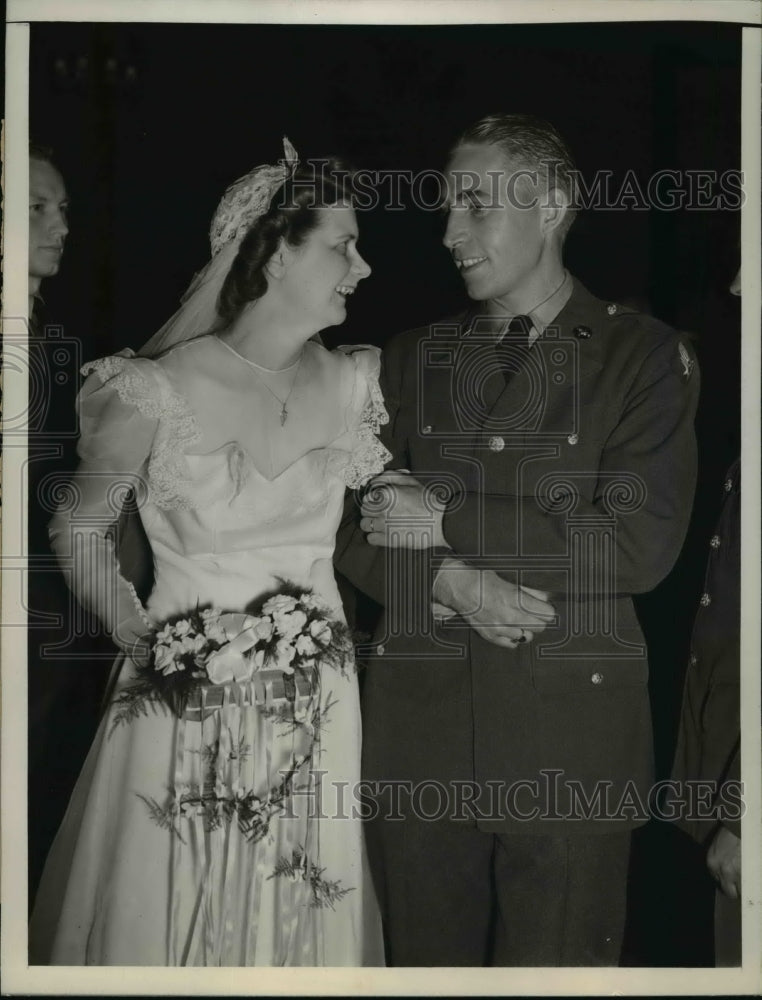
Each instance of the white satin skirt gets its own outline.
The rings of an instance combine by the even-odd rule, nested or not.
[[[47,861],[30,926],[30,964],[186,966],[355,966],[384,964],[380,920],[365,857],[359,807],[360,718],[356,675],[324,666],[317,689],[300,688],[291,703],[284,699],[282,675],[272,670],[254,683],[207,688],[178,719],[163,704],[150,702],[128,714],[112,700],[100,726]],[[126,658],[119,664],[115,695],[134,677],[134,666]]]

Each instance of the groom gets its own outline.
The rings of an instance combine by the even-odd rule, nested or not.
[[[668,573],[681,548],[691,508],[697,466],[693,424],[699,380],[690,346],[657,320],[596,299],[564,268],[561,249],[574,216],[573,162],[554,127],[525,115],[495,115],[478,122],[457,140],[447,166],[445,244],[473,302],[469,312],[393,338],[385,353],[382,389],[390,416],[386,439],[395,461],[347,514],[337,544],[337,568],[386,609],[372,648],[364,686],[364,767],[369,853],[387,924],[390,962],[395,965],[616,965],[622,943],[631,830],[646,821],[653,756],[646,654],[631,595],[650,590]]]

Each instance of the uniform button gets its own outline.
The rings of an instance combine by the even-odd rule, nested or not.
[[[710,545],[712,549],[719,549],[721,542],[720,535],[714,535],[710,541]]]
[[[733,480],[731,479],[727,479],[724,484],[724,488],[726,492],[730,492],[732,490],[733,486]]]
[[[377,655],[381,655],[380,656],[384,655],[385,651],[385,647],[383,644],[379,644],[376,649]]]
[[[609,304],[607,307],[607,313],[611,316],[615,315],[617,311],[617,307],[618,308],[616,304]]]
[[[702,593],[700,600],[700,604],[702,607],[706,607],[710,605],[712,599],[709,593]]]
[[[488,444],[491,451],[495,452],[499,452],[503,450],[505,446],[505,443],[503,438],[499,436],[492,436],[489,440]]]
[[[691,653],[689,658],[689,662],[692,667],[695,667],[698,661],[698,659],[695,653]]]
[[[603,681],[603,676],[600,672],[595,672],[591,677],[591,682],[595,685],[600,685]]]
[[[567,440],[570,445],[575,445],[578,443],[579,437],[576,433],[574,433],[568,436]]]
[[[432,431],[432,425],[425,425],[422,429],[422,433],[425,434],[430,434]]]

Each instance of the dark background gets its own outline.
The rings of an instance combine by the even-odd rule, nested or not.
[[[657,24],[413,27],[34,24],[30,33],[30,138],[52,149],[72,198],[69,239],[60,275],[44,284],[45,318],[81,340],[85,360],[144,342],[173,312],[192,275],[208,260],[208,224],[224,187],[258,163],[275,161],[281,154],[281,135],[287,134],[303,158],[335,153],[368,170],[441,170],[448,145],[463,127],[491,111],[522,111],[546,117],[565,135],[587,180],[597,170],[613,171],[615,191],[630,168],[645,182],[658,169],[727,171],[740,169],[740,28],[720,24]],[[693,338],[702,370],[702,399],[697,425],[702,456],[696,506],[685,550],[671,577],[638,604],[650,648],[658,778],[668,776],[690,631],[724,472],[739,449],[739,307],[726,290],[738,266],[738,211],[594,211],[581,214],[567,240],[567,265],[591,291],[603,298],[635,302]],[[464,300],[461,285],[442,243],[439,215],[409,207],[402,211],[373,210],[360,214],[361,248],[374,273],[351,301],[347,323],[325,335],[328,343],[383,342],[393,333],[445,315]],[[624,964],[665,965],[711,964],[711,887],[690,844],[664,824],[652,823],[638,834],[631,877],[631,909]]]

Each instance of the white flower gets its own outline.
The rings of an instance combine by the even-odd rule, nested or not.
[[[295,655],[296,651],[292,643],[287,638],[281,638],[276,644],[276,656],[280,659],[284,659],[289,663],[292,661]]]
[[[297,604],[297,599],[289,595],[282,594],[278,594],[267,600],[263,606],[262,611],[266,614],[274,614],[277,612],[288,612],[293,611]]]
[[[194,635],[196,636],[184,635],[180,641],[183,652],[196,654],[201,651],[206,644],[207,638],[202,635]]]
[[[177,669],[172,652],[168,646],[159,644],[154,649],[154,668],[166,675],[173,672]]]
[[[330,627],[325,620],[316,620],[310,623],[309,630],[314,639],[324,647],[328,646],[332,640],[332,632]]]
[[[318,651],[318,647],[310,636],[302,634],[297,637],[296,642],[296,651],[301,655],[311,656]]]
[[[284,613],[276,612],[273,616],[276,629],[280,635],[290,640],[295,636],[299,634],[307,621],[307,617],[304,612],[297,610]]]
[[[173,627],[167,624],[156,634],[155,641],[158,643],[170,643],[174,637]]]
[[[274,626],[272,620],[259,619],[257,623],[253,628],[253,631],[258,641],[269,641],[272,637],[274,630]]]
[[[222,644],[227,641],[227,634],[225,630],[218,621],[210,621],[209,623],[204,625],[204,632],[207,639]]]
[[[174,624],[174,632],[177,637],[182,637],[191,632],[191,624],[187,619],[183,619]]]
[[[277,667],[285,673],[294,673],[293,669],[290,665],[295,656],[296,650],[288,638],[281,638],[276,645],[275,654],[277,661]]]
[[[209,621],[218,617],[222,613],[217,609],[209,608],[201,611],[200,614],[202,619],[205,623]]]

